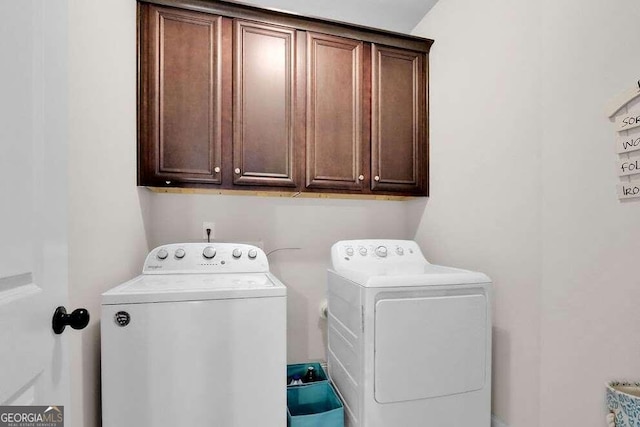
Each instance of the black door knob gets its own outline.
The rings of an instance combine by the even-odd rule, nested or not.
[[[52,323],[53,330],[56,334],[60,334],[65,330],[66,326],[69,326],[76,330],[85,328],[88,325],[90,318],[89,312],[83,308],[76,309],[71,314],[67,314],[65,307],[59,306],[55,311],[53,316]]]

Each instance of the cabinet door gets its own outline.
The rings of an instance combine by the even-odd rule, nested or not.
[[[363,147],[368,145],[363,143],[362,121],[363,113],[363,43],[359,41],[327,35],[307,33],[307,69],[306,176],[306,187],[321,189],[340,189],[361,191],[364,187],[365,173]]]
[[[371,190],[415,194],[426,194],[428,187],[428,152],[426,126],[426,55],[419,52],[372,45],[372,152],[371,164],[373,177]]]
[[[220,183],[221,129],[221,100],[220,96],[221,76],[220,44],[221,36],[221,18],[217,16],[145,5],[141,8],[141,52],[139,170],[139,185],[161,185],[181,183]]]
[[[266,24],[235,20],[234,52],[234,83],[233,87],[234,117],[233,152],[234,184],[249,185],[286,186],[295,187],[294,135],[295,57],[295,30]]]

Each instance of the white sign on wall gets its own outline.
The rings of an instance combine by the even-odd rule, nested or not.
[[[635,157],[637,158],[623,159],[618,160],[618,176],[626,176],[638,174],[640,173],[640,157]]]
[[[616,127],[619,132],[628,130],[633,129],[640,126],[640,111],[636,110],[631,112],[620,115],[616,117]]]
[[[618,199],[640,199],[640,145],[640,112],[637,100],[640,96],[640,79],[635,85],[615,98],[607,107],[607,116],[615,122],[616,138],[616,151],[618,155],[617,166],[617,173],[622,183],[617,184]]]
[[[616,145],[617,153],[620,154],[631,152],[638,150],[640,150],[640,133],[635,135],[619,136],[617,140]]]
[[[623,183],[617,185],[617,190],[619,199],[625,199],[636,198],[640,197],[640,181],[634,181],[636,182]]]

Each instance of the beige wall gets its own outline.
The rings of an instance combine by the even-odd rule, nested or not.
[[[494,341],[494,413],[509,427],[528,427],[548,425],[601,426],[604,422],[604,381],[615,378],[638,379],[640,315],[635,307],[640,298],[635,262],[640,246],[639,202],[619,203],[615,191],[616,178],[613,128],[603,111],[610,98],[632,85],[640,76],[640,58],[632,53],[634,41],[640,40],[640,5],[632,0],[505,1],[441,0],[413,32],[436,39],[431,58],[431,195],[416,237],[434,261],[486,271],[495,280]]]
[[[72,334],[72,426],[77,427],[91,427],[99,425],[99,335],[100,293],[139,273],[147,248],[141,207],[145,193],[136,189],[136,96],[135,1],[131,0],[72,0],[69,4],[69,278],[70,307],[82,306],[89,309],[92,319],[86,330]]]

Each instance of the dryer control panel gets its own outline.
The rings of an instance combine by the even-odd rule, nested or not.
[[[159,246],[151,251],[146,258],[143,269],[143,274],[195,274],[218,273],[252,273],[269,272],[269,265],[266,255],[262,249],[253,245],[230,243],[184,243]]]
[[[360,240],[351,240],[339,241],[332,246],[332,261],[333,267],[336,271],[345,270],[366,270],[380,266],[384,266],[390,268],[396,268],[402,266],[417,266],[421,267],[428,263],[416,242],[408,240],[370,239],[364,239]]]

